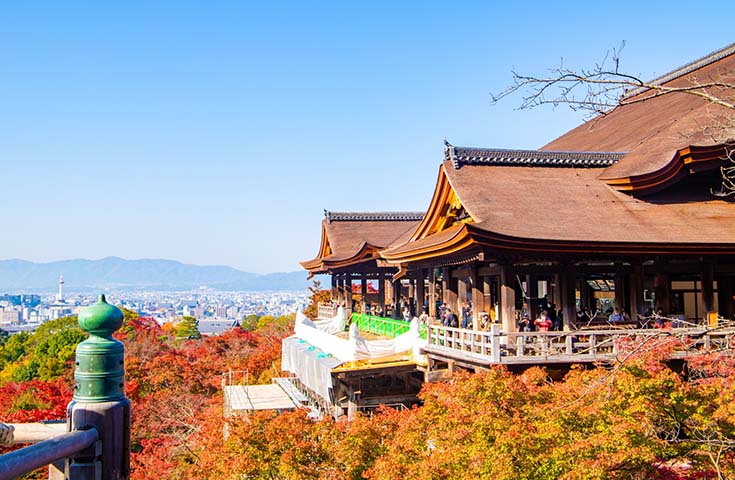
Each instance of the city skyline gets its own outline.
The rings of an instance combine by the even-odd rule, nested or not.
[[[515,111],[519,102],[510,99],[491,107],[490,95],[511,83],[511,70],[539,73],[564,61],[578,66],[591,65],[626,39],[621,68],[649,79],[730,43],[728,4],[713,2],[698,12],[710,27],[692,39],[674,28],[682,12],[670,6],[616,1],[615,8],[571,2],[562,7],[547,4],[495,5],[469,2],[461,8],[438,3],[398,6],[389,4],[245,6],[233,3],[203,6],[185,2],[158,6],[16,5],[4,9],[7,27],[0,34],[5,70],[0,86],[6,92],[5,113],[0,119],[4,182],[0,194],[7,234],[0,238],[0,259],[19,258],[36,262],[78,258],[165,258],[196,265],[226,265],[248,272],[299,271],[298,261],[312,258],[318,248],[318,225],[323,211],[426,210],[446,139],[457,145],[535,149],[581,122],[582,116],[563,110]],[[631,11],[624,24],[607,20]]]

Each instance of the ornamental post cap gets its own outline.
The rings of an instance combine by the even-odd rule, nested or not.
[[[121,310],[115,306],[111,305],[106,302],[105,295],[101,294],[97,303],[84,308],[80,312],[78,318],[79,326],[84,330],[92,335],[108,338],[123,325],[123,314]]]

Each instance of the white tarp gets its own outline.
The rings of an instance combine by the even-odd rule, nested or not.
[[[343,362],[323,352],[306,341],[295,336],[286,337],[282,342],[282,370],[293,373],[304,385],[327,401],[331,401],[332,379],[331,373],[333,368],[340,366]]]
[[[409,331],[390,340],[366,340],[360,333],[356,324],[351,324],[349,340],[343,339],[318,329],[316,325],[301,312],[297,312],[295,327],[295,335],[326,353],[344,362],[350,362],[358,360],[375,359],[410,352],[418,357],[420,348],[426,344],[425,340],[421,339],[418,320],[414,318],[410,324]]]
[[[327,333],[336,334],[344,331],[346,323],[344,307],[339,306],[335,316],[330,319],[318,320],[313,322],[316,328]],[[297,315],[299,314],[304,315],[298,311]]]
[[[420,336],[418,319],[414,318],[411,322],[409,331],[389,340],[366,340],[360,333],[356,324],[351,324],[349,339],[344,339],[319,329],[316,324],[300,312],[297,312],[294,331],[294,335],[283,340],[282,345],[282,370],[295,374],[303,384],[327,400],[331,401],[332,378],[331,370],[344,363],[359,360],[377,359],[410,352],[417,363],[425,363],[425,358],[419,351],[427,343]]]

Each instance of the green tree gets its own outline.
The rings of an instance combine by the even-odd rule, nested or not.
[[[241,325],[241,329],[248,331],[254,331],[257,327],[259,317],[255,313],[247,316],[242,320]]]
[[[201,335],[198,329],[198,321],[196,318],[189,316],[183,316],[179,322],[176,327],[176,336],[179,338],[201,338]]]

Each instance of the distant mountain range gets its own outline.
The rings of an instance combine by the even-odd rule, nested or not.
[[[57,290],[59,276],[63,275],[65,283],[64,290],[70,292],[83,292],[104,289],[129,290],[186,290],[207,287],[218,290],[243,291],[284,290],[305,290],[310,283],[306,271],[265,274],[248,273],[226,266],[202,266],[186,264],[171,260],[157,259],[128,260],[116,257],[109,257],[98,260],[77,259],[42,263],[36,263],[19,259],[0,260],[0,293],[20,292],[33,293],[51,292]]]

